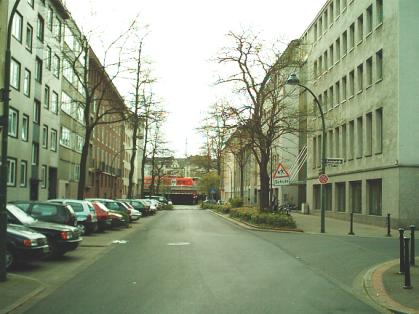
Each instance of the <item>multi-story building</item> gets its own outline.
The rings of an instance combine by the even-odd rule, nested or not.
[[[419,55],[419,40],[415,31],[419,28],[419,2],[415,0],[394,1],[372,0],[328,0],[301,38],[308,49],[307,61],[302,70],[305,74],[304,84],[314,91],[323,107],[326,124],[326,139],[322,139],[320,131],[309,134],[307,141],[308,152],[307,173],[307,201],[311,209],[320,209],[320,187],[318,176],[322,158],[343,158],[343,164],[325,169],[330,181],[325,186],[327,214],[344,218],[351,211],[357,220],[381,225],[386,215],[391,214],[392,219],[399,224],[419,222],[419,197],[416,189],[419,182],[418,143],[419,126],[415,120],[418,115],[419,81],[417,74],[417,62]],[[315,117],[307,119],[308,129],[321,130],[321,121],[317,111]],[[326,156],[321,155],[322,140],[326,140]],[[311,95],[308,99],[311,106]]]
[[[61,59],[62,29],[63,21],[70,16],[60,0],[27,0],[19,3],[17,12],[13,20],[11,49],[12,53],[10,82],[11,86],[9,122],[8,161],[8,199],[30,199],[35,200],[56,197],[58,158],[58,135],[60,124],[58,108],[59,99],[53,96],[61,94]],[[13,1],[2,1],[2,14],[8,11],[9,17]]]

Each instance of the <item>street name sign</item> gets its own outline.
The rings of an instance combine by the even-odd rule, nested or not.
[[[344,159],[342,158],[326,158],[325,161],[326,164],[329,165],[333,166],[340,165],[344,163]]]
[[[275,186],[289,185],[290,181],[289,178],[289,174],[286,170],[282,163],[279,163],[276,169],[272,175],[272,185]]]

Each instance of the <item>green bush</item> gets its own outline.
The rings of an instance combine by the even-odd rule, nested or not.
[[[262,212],[255,208],[249,207],[242,207],[238,208],[230,208],[230,217],[239,219],[240,220],[264,227],[270,227],[279,228],[283,227],[290,228],[296,228],[296,224],[292,217],[292,216],[281,213]]]
[[[232,208],[238,208],[243,206],[243,200],[240,198],[233,198],[229,200],[229,202]]]
[[[211,203],[202,203],[201,206],[202,209],[209,209],[226,214],[228,214],[230,210],[230,205],[227,204],[223,205]]]
[[[162,210],[173,210],[173,205],[169,204],[165,204],[162,206]]]

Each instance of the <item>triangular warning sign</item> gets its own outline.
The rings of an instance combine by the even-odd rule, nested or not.
[[[287,172],[282,164],[283,163],[279,163],[276,169],[273,174],[273,178],[284,178],[289,177],[289,176],[288,172]]]

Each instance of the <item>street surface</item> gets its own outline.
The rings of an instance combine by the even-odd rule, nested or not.
[[[125,239],[128,243],[115,245],[85,268],[43,299],[29,307],[24,308],[29,313],[268,313],[377,313],[377,308],[368,302],[360,286],[362,276],[367,269],[377,264],[397,257],[397,239],[349,237],[292,233],[277,233],[246,230],[219,217],[208,211],[199,210],[191,206],[177,206],[175,211],[161,212]]]

